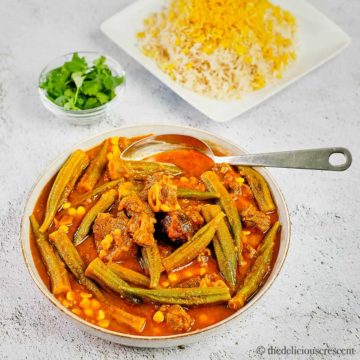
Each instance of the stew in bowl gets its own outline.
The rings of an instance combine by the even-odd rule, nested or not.
[[[30,250],[37,274],[55,303],[83,323],[108,333],[124,336],[155,338],[190,335],[226,321],[247,306],[261,291],[278,265],[278,258],[286,255],[287,240],[283,238],[282,221],[277,203],[268,180],[258,171],[249,167],[236,167],[225,164],[214,164],[212,160],[194,150],[176,150],[158,154],[141,161],[125,161],[120,158],[121,151],[141,137],[123,135],[119,132],[102,138],[99,142],[87,149],[77,148],[66,156],[58,169],[48,180],[35,201],[30,216]]]

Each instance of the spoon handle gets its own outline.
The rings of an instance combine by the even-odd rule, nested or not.
[[[312,169],[316,170],[343,171],[350,167],[352,160],[351,152],[347,149],[342,147],[332,147],[330,148],[326,148],[290,151],[268,153],[254,154],[246,154],[238,156],[232,156],[216,157],[216,162],[226,162],[233,165],[239,165],[260,166],[284,168]],[[334,154],[342,154],[344,161],[340,164],[332,164],[330,161],[330,157]]]

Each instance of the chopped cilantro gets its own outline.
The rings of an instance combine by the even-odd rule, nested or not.
[[[64,64],[60,67],[52,70],[46,75],[46,79],[39,86],[46,91],[48,98],[56,104],[68,110],[82,110],[94,108],[102,105],[108,102],[116,96],[115,88],[122,84],[124,80],[124,76],[113,76],[111,71],[106,62],[106,58],[102,56],[94,60],[92,66],[88,65],[85,58],[80,56],[74,52],[72,59]]]

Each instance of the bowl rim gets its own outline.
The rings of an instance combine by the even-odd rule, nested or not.
[[[127,78],[126,72],[122,64],[109,55],[92,50],[83,50],[79,51],[75,51],[71,52],[55,57],[45,65],[42,69],[38,78],[37,86],[40,97],[41,100],[58,111],[63,113],[65,115],[75,115],[79,117],[85,116],[94,115],[98,112],[100,113],[113,105],[119,98],[118,94],[112,99],[106,103],[94,108],[88,109],[72,110],[68,110],[58,105],[54,102],[48,98],[45,90],[40,87],[42,77],[46,75],[49,71],[56,69],[55,68],[47,70],[51,63],[59,59],[59,60],[68,56],[71,56],[76,53],[86,58],[87,55],[93,55],[104,56],[107,62],[109,60],[115,64],[119,69],[115,69],[108,64],[112,71],[116,72],[117,76],[123,76],[123,82],[119,85],[119,90],[125,87]]]
[[[224,137],[216,134],[209,131],[189,126],[179,125],[167,123],[161,123],[147,124],[143,124],[127,125],[106,130],[84,139],[69,147],[48,164],[43,172],[38,177],[28,193],[22,210],[22,214],[20,226],[20,238],[22,255],[27,268],[33,280],[40,291],[54,306],[57,310],[63,313],[74,322],[84,326],[95,331],[118,338],[124,338],[128,340],[133,340],[158,342],[164,340],[174,340],[195,336],[199,334],[210,333],[215,329],[225,325],[239,316],[259,301],[271,287],[279,275],[284,265],[289,250],[291,235],[291,222],[288,207],[282,192],[272,176],[265,167],[260,167],[265,173],[267,178],[272,182],[272,186],[276,189],[283,204],[286,221],[287,237],[283,240],[285,243],[285,248],[281,259],[279,259],[279,268],[272,279],[267,279],[260,289],[265,289],[260,293],[256,293],[243,307],[224,319],[209,326],[186,333],[160,336],[153,336],[137,335],[118,332],[100,327],[85,320],[75,315],[58,301],[41,280],[36,278],[36,269],[33,271],[29,263],[34,260],[30,254],[31,259],[27,258],[24,243],[30,239],[25,239],[23,235],[26,234],[25,226],[26,220],[25,215],[28,204],[35,188],[42,179],[57,162],[63,157],[69,154],[74,148],[81,147],[84,142],[89,142],[97,138],[107,136],[111,136],[112,133],[128,129],[139,129],[139,133],[143,127],[152,127],[170,126],[176,129],[180,129],[193,130],[211,136],[215,137],[244,152],[247,153],[245,149]],[[284,228],[284,223],[281,227]]]

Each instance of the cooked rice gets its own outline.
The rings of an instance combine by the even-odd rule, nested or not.
[[[139,46],[144,54],[155,60],[159,67],[173,79],[187,88],[200,94],[219,99],[229,99],[240,98],[245,93],[260,89],[275,79],[280,78],[289,64],[295,60],[296,56],[294,42],[296,31],[296,21],[292,14],[267,0],[173,0],[160,12],[152,14],[144,21],[144,30],[138,33]]]

